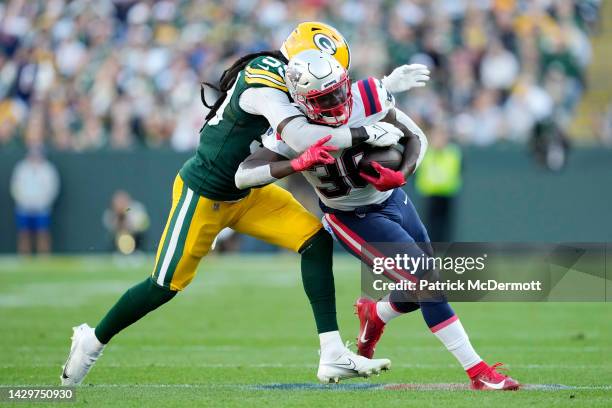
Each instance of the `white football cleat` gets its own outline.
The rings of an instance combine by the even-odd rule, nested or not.
[[[374,374],[378,374],[382,371],[390,369],[391,363],[390,359],[371,359],[355,354],[347,348],[337,358],[328,360],[321,357],[317,377],[323,383],[338,383],[340,380],[357,377],[368,377]]]
[[[101,355],[105,345],[99,342],[95,336],[94,329],[85,324],[83,324],[77,327],[73,327],[72,343],[69,355],[62,369],[61,382],[63,386],[72,386],[80,384],[100,355]]]

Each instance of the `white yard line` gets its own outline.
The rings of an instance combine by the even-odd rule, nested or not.
[[[121,368],[125,369],[142,368],[284,368],[311,369],[319,366],[314,363],[253,363],[249,364],[229,363],[194,363],[186,360],[184,363],[178,362],[172,364],[162,363],[145,363],[141,364],[127,363],[115,363],[103,364],[103,367],[110,368]],[[600,369],[604,368],[603,364],[578,364],[574,365],[570,364],[507,364],[506,366],[513,369],[559,369],[564,370],[581,369]],[[422,369],[457,369],[457,364],[398,363],[400,364],[393,364],[393,368]],[[15,364],[5,364],[0,365],[0,369],[29,368],[58,367],[58,364],[37,364],[33,365]]]
[[[317,391],[326,390],[348,391],[371,390],[391,391],[396,390],[435,391],[458,391],[469,390],[466,383],[386,383],[346,382],[338,385],[324,385],[316,383],[281,383],[259,384],[189,384],[185,383],[173,384],[89,384],[82,387],[84,391],[88,391],[103,388],[138,388],[143,389],[172,388],[231,389],[257,391],[284,391],[307,390]],[[523,384],[522,391],[547,391],[588,390],[612,390],[612,385],[586,386],[570,386],[559,384]],[[23,387],[32,386],[32,384],[0,384],[0,387]]]

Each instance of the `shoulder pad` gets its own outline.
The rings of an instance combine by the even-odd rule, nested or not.
[[[381,81],[372,77],[367,78],[356,82],[360,95],[360,97],[363,102],[366,117],[370,116],[389,109],[394,106],[395,102],[392,94],[386,90]]]
[[[288,91],[286,86],[284,76],[286,64],[271,56],[261,56],[254,59],[244,68],[244,75],[245,81],[249,86],[266,87],[270,87],[278,89],[284,92]]]

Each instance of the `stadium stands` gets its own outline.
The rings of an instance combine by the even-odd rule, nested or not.
[[[194,148],[205,111],[199,100],[199,81],[217,79],[223,68],[242,53],[277,47],[298,20],[325,20],[347,35],[353,54],[352,76],[383,75],[399,64],[422,61],[434,68],[434,78],[428,87],[401,98],[400,103],[418,122],[425,124],[447,121],[459,143],[486,145],[505,139],[524,142],[538,123],[551,122],[563,129],[567,128],[585,89],[585,68],[591,60],[590,34],[597,25],[599,0],[554,1],[488,0],[417,0],[383,1],[348,0],[258,1],[193,1],[73,0],[10,0],[0,5],[0,149],[41,142],[57,150],[79,151],[106,148],[120,149],[169,147],[183,151]]]

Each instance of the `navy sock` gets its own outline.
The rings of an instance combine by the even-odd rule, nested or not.
[[[420,305],[422,314],[425,321],[429,328],[431,328],[447,320],[456,314],[446,300],[436,302],[432,301],[421,302]]]

